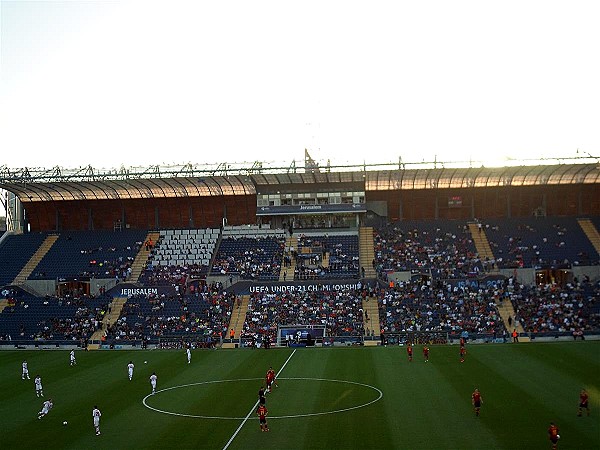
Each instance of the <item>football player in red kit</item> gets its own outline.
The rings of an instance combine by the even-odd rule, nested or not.
[[[548,431],[549,438],[552,444],[552,450],[556,450],[557,448],[557,443],[560,438],[559,431],[558,427],[553,423],[551,421]]]
[[[578,416],[582,416],[583,410],[584,408],[587,412],[587,416],[590,416],[589,401],[589,396],[586,390],[582,389],[580,393],[580,399],[578,411]]]
[[[267,392],[271,392],[271,388],[273,384],[276,386],[278,385],[275,382],[275,372],[272,367],[270,367],[266,374],[266,390]]]
[[[269,431],[268,425],[267,422],[266,417],[268,413],[266,406],[261,404],[258,408],[257,410],[257,414],[259,417],[259,423],[261,431]]]
[[[477,388],[476,388],[472,394],[472,403],[474,410],[476,416],[479,416],[482,402],[482,399],[481,394]]]

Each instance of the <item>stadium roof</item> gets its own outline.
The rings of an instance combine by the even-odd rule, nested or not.
[[[219,196],[256,194],[254,186],[250,180],[235,176],[225,177],[218,176],[216,177],[190,178],[185,177],[169,178],[142,178],[123,180],[100,180],[53,182],[55,183],[41,182],[0,183],[0,187],[16,194],[22,202],[86,200],[162,198]]]
[[[562,165],[534,166],[524,166],[497,168],[447,168],[396,170],[385,170],[367,173],[366,184],[366,190],[430,189],[513,186],[558,185],[581,184],[594,184],[600,182],[600,167],[596,164],[581,164],[573,165],[566,164]]]
[[[283,168],[272,169],[259,167],[233,169],[225,167],[219,171],[203,171],[191,166],[179,167],[175,170],[147,170],[142,172],[122,171],[99,172],[89,167],[76,172],[65,173],[59,167],[49,171],[32,171],[25,169],[14,171],[0,169],[0,187],[17,195],[22,202],[112,199],[129,199],[253,195],[263,186],[292,185],[331,185],[349,183],[363,183],[366,191],[461,188],[482,187],[563,185],[578,184],[595,184],[600,182],[600,166],[596,164],[567,164],[494,168],[480,167],[461,168],[449,167],[410,168],[404,164],[373,166],[342,166],[298,172]]]

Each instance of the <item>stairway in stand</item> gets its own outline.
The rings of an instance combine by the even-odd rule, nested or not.
[[[292,246],[297,252],[298,248],[298,242],[296,236],[291,236],[286,239],[285,245],[284,254],[282,258],[282,262],[279,277],[279,281],[289,281],[294,279],[294,274],[296,265],[296,261],[292,258],[288,251]],[[289,267],[285,267],[285,257],[286,255],[290,256],[291,261],[291,265]]]
[[[58,235],[48,235],[39,247],[12,282],[13,285],[22,285],[27,279],[31,274],[59,237]]]
[[[578,223],[598,253],[600,254],[600,234],[591,220],[586,218],[585,219],[581,218],[583,219],[578,219]]]
[[[127,281],[133,282],[137,282],[139,278],[146,266],[147,261],[152,249],[146,250],[145,242],[147,242],[150,240],[155,245],[160,237],[160,233],[155,231],[147,233],[146,239],[140,248],[131,266],[131,273]]]
[[[365,269],[365,274],[364,278],[376,278],[376,272],[373,266],[374,252],[373,227],[359,227],[359,259],[360,267]]]
[[[468,226],[479,257],[482,262],[486,260],[486,258],[490,260],[496,260],[492,250],[486,235],[485,229],[479,228],[479,224],[475,222],[469,222]],[[489,273],[499,273],[498,269],[492,269]]]
[[[227,333],[228,334],[222,338],[229,338],[229,330],[233,329],[235,332],[234,336],[236,343],[239,339],[242,331],[249,305],[250,299],[250,295],[243,295],[239,297],[241,300],[239,304],[236,299],[236,304],[234,305]],[[235,341],[230,343],[223,343],[223,348],[235,348]]]
[[[374,331],[373,336],[377,339],[373,340],[365,340],[365,346],[376,346],[380,336],[380,324],[378,303],[376,297],[367,297],[362,303],[364,325],[365,335],[371,335],[371,331]]]
[[[329,267],[330,259],[330,253],[331,252],[327,251],[323,254],[322,262],[321,260],[321,265],[323,268],[327,268]]]
[[[120,315],[124,305],[127,301],[127,297],[115,297],[109,305],[110,312],[107,311],[103,318],[101,328],[98,330],[96,330],[90,339],[90,341],[98,341],[102,339],[102,337],[106,335],[108,327],[116,322]],[[99,344],[91,344],[87,346],[89,350],[95,350],[99,348]]]
[[[2,299],[4,300],[0,300],[0,314],[8,305],[8,300],[6,299]]]
[[[514,328],[520,334],[525,332],[525,331],[521,324],[515,325],[514,319],[515,317],[515,313],[514,309],[510,300],[506,299],[500,303],[499,299],[496,303],[497,308],[507,330],[508,334],[508,340],[513,340],[511,335]],[[527,337],[523,337],[519,336],[519,342],[529,342],[531,338]],[[508,320],[510,316],[513,319],[512,326],[510,326]]]

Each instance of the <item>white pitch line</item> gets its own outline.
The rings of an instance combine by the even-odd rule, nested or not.
[[[248,420],[250,416],[255,410],[259,403],[258,399],[246,416],[223,448],[223,450],[226,450],[232,442],[244,425]],[[285,362],[281,368],[276,375],[277,378],[281,372],[282,372],[295,353],[297,349],[295,349]]]
[[[374,386],[362,383],[345,380],[341,380],[303,377],[299,378],[279,377],[278,380],[297,380],[326,382],[343,383],[365,387],[378,392],[378,397],[366,403],[341,409],[311,413],[277,416],[269,415],[270,419],[283,419],[307,417],[335,414],[366,407],[380,400],[383,396],[383,392]],[[174,416],[201,419],[238,420],[243,420],[245,417],[215,416],[195,415],[162,410],[151,406],[147,404],[147,399],[155,396],[155,394],[148,394],[142,401],[143,405],[153,411]],[[263,380],[263,378],[243,378],[245,379],[217,380],[193,383],[169,387],[156,391],[156,394],[175,389],[193,386],[199,386],[212,384],[248,381]]]

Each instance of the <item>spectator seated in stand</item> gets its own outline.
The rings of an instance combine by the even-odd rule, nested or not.
[[[418,270],[430,271],[435,278],[448,279],[457,279],[477,276],[485,270],[484,264],[478,256],[468,228],[465,222],[435,221],[401,221],[389,224],[375,231],[374,241],[375,247],[374,267],[380,276],[385,279],[387,272],[394,272]]]
[[[305,233],[298,236],[298,248],[296,254],[296,267],[294,275],[295,280],[340,279],[358,278],[360,276],[359,261],[358,235],[345,233],[326,235]]]
[[[543,218],[492,219],[485,221],[486,234],[491,247],[497,260],[498,267],[503,268],[568,268],[575,266],[597,265],[599,261],[598,254],[583,231],[575,218],[542,217]]]
[[[514,289],[510,294],[510,298],[520,323],[527,332],[540,333],[550,332],[571,333],[579,333],[579,331],[595,331],[600,330],[600,283],[592,284],[588,282],[572,282],[562,288],[554,284],[549,284],[529,287],[516,284]]]
[[[241,338],[258,340],[268,337],[271,342],[276,342],[278,325],[326,325],[327,336],[363,336],[363,312],[361,307],[363,295],[362,291],[350,290],[343,291],[331,291],[284,293],[257,293],[252,295]]]
[[[235,275],[243,279],[270,281],[278,280],[283,258],[283,252],[285,241],[283,237],[234,237],[223,238],[217,251],[211,272],[212,275]]]
[[[142,245],[146,234],[145,230],[124,230],[122,231],[73,231],[61,233],[58,239],[45,255],[30,276],[29,279],[56,279],[61,280],[99,278],[113,278],[126,279],[131,272],[131,265]]]
[[[148,296],[142,295],[131,297],[125,304],[118,320],[108,330],[107,340],[124,341],[135,341],[153,339],[170,336],[177,336],[210,338],[211,343],[218,342],[220,337],[226,332],[230,319],[232,310],[236,300],[235,295],[223,292],[221,284],[194,290],[194,294],[187,295],[165,296]]]
[[[502,336],[505,328],[496,305],[495,300],[500,293],[497,289],[476,289],[466,286],[460,287],[440,282],[435,287],[426,284],[413,282],[398,282],[395,287],[381,290],[378,295],[380,323],[381,330],[385,333],[428,332],[441,332],[458,335],[466,331],[470,334],[485,334],[498,337]]]
[[[0,313],[0,339],[19,340],[52,341],[83,341],[89,339],[94,332],[101,326],[102,319],[107,309],[109,299],[104,297],[96,298],[75,293],[66,293],[59,297],[52,296],[40,297],[25,295],[14,297],[7,307]]]

